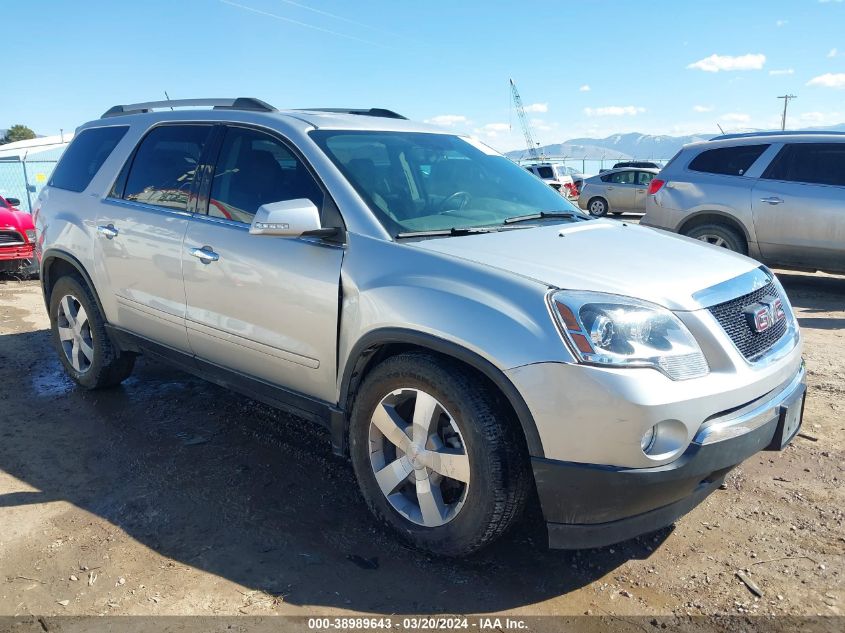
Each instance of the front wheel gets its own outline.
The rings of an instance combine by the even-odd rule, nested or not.
[[[484,547],[504,533],[521,513],[531,484],[523,442],[498,393],[458,363],[423,353],[410,353],[391,357],[369,372],[354,403],[350,425],[350,453],[362,494],[373,513],[413,546],[441,556],[463,556]]]

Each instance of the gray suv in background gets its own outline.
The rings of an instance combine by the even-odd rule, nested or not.
[[[800,334],[786,294],[773,274],[752,259],[636,226],[590,217],[510,160],[476,140],[417,124],[387,110],[278,110],[254,98],[155,102],[115,107],[80,128],[35,204],[37,254],[56,353],[70,377],[87,390],[115,386],[129,376],[137,354],[146,354],[327,427],[336,452],[350,457],[363,498],[376,516],[410,544],[440,555],[461,556],[491,543],[521,516],[528,498],[539,498],[552,547],[580,548],[609,544],[666,526],[703,500],[739,462],[763,449],[780,450],[801,426],[805,389]],[[583,266],[600,252],[609,266]]]
[[[673,231],[753,257],[769,265],[814,271],[845,272],[845,133],[789,133],[766,132],[722,136],[708,141],[685,146],[651,183],[646,202],[646,215],[640,224]]]

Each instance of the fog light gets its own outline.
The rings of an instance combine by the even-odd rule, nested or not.
[[[653,447],[656,439],[656,425],[649,428],[642,437],[641,442],[641,448],[644,453],[648,454]]]

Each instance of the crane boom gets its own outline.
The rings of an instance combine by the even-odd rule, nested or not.
[[[510,78],[510,83],[513,101],[522,129],[529,154],[532,159],[536,160],[540,160],[540,156],[532,135],[529,123],[523,106],[522,101],[514,81]]]

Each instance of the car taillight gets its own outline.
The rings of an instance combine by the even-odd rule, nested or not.
[[[657,193],[661,189],[665,183],[665,181],[656,178],[651,180],[648,189],[648,195],[653,195]]]

